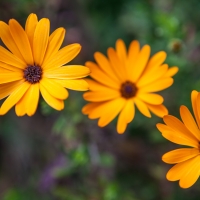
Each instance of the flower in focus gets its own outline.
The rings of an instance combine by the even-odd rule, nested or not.
[[[174,143],[186,146],[186,147],[173,150],[163,155],[162,160],[167,163],[171,164],[175,164],[168,172],[166,176],[169,181],[175,181],[179,180],[180,187],[184,188],[188,188],[192,186],[197,180],[199,176],[200,172],[200,111],[200,93],[196,91],[192,91],[191,96],[192,106],[195,118],[195,120],[192,115],[186,106],[180,106],[180,114],[182,121],[171,115],[167,115],[163,117],[165,124],[157,124],[157,127],[164,137],[168,140]]]
[[[99,127],[104,127],[114,119],[119,114],[117,125],[117,132],[122,133],[126,130],[127,124],[131,122],[135,115],[135,105],[141,113],[147,117],[151,117],[150,111],[160,117],[167,114],[168,112],[166,108],[163,104],[163,97],[155,92],[160,91],[167,88],[173,84],[172,76],[177,73],[178,69],[176,66],[169,69],[167,64],[163,64],[166,58],[166,54],[164,51],[160,51],[150,58],[150,46],[146,45],[141,48],[138,41],[132,41],[127,52],[124,42],[120,38],[116,43],[116,50],[112,48],[108,48],[107,55],[108,53],[108,58],[98,51],[94,55],[97,64],[93,62],[86,62],[86,66],[90,68],[91,72],[91,77],[95,80],[88,79],[90,91],[85,93],[84,94],[83,98],[91,103],[84,106],[82,110],[83,113],[88,115],[89,119],[94,119],[99,118],[98,123]]]
[[[50,24],[49,19],[43,17],[39,22],[35,14],[30,14],[26,22],[25,31],[17,21],[13,19],[9,20],[8,25],[0,20],[0,27],[1,31],[0,35],[3,42],[9,51],[0,45],[0,99],[7,98],[3,103],[0,109],[0,114],[3,115],[6,113],[15,105],[16,115],[21,116],[26,114],[30,116],[34,114],[37,108],[40,92],[47,103],[56,110],[62,110],[64,107],[64,101],[68,96],[68,92],[65,88],[76,90],[84,91],[88,89],[88,85],[86,81],[82,79],[84,77],[88,75],[90,71],[87,67],[76,65],[62,66],[69,62],[80,52],[81,46],[78,44],[71,44],[60,49],[65,35],[65,28],[59,28],[57,29],[49,36]]]

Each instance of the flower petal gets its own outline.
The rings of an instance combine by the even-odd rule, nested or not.
[[[103,127],[110,123],[118,114],[124,106],[125,102],[125,100],[121,98],[119,99],[115,101],[114,100],[112,104],[110,104],[109,108],[109,112],[106,112],[106,111],[102,114],[101,115],[100,119],[98,121],[98,126]]]
[[[134,40],[135,41],[132,41],[129,47],[128,52],[128,76],[129,80],[131,80],[133,75],[132,73],[133,69],[133,67],[134,67],[137,60],[138,55],[140,51],[140,45],[138,41]]]
[[[146,104],[150,111],[159,117],[161,117],[162,119],[163,116],[168,114],[168,110],[167,109],[164,105],[160,104],[162,105],[158,105]]]
[[[182,134],[180,135],[184,134],[189,139],[198,143],[197,139],[194,136],[186,127],[180,120],[175,117],[170,115],[167,115],[163,117],[163,119],[166,125],[173,129],[176,133],[177,131],[177,134]]]
[[[11,82],[19,80],[22,80],[23,78],[23,73],[21,72],[17,72],[12,71],[8,72],[1,72],[0,77],[0,84],[8,83]]]
[[[132,63],[133,66],[131,71],[130,69],[129,72],[132,76],[131,79],[133,82],[136,82],[140,77],[146,66],[149,59],[150,54],[150,50],[151,50],[149,45],[145,45],[141,50],[138,55],[136,60],[135,63]]]
[[[158,94],[150,93],[142,93],[138,92],[137,94],[137,98],[138,98],[143,101],[150,104],[157,105],[162,104],[164,100],[162,96]]]
[[[158,129],[162,134],[162,136],[166,138],[168,140],[174,143],[184,145],[193,147],[198,148],[199,144],[198,145],[198,141],[193,140],[188,137],[184,133],[178,132],[174,130],[170,127],[167,126],[163,124],[158,123],[157,125],[156,123],[156,125]]]
[[[43,75],[48,78],[63,79],[73,79],[82,78],[88,75],[89,75],[90,71],[91,70],[87,67],[86,67],[79,65],[68,65],[70,66],[65,66],[52,70],[44,71]]]
[[[119,58],[121,62],[126,64],[127,62],[127,51],[124,41],[120,39],[119,38],[116,42],[116,51]],[[126,70],[125,68],[124,70]]]
[[[119,89],[121,85],[122,84],[118,81],[115,81],[112,79],[106,74],[101,70],[99,68],[95,63],[91,62],[86,62],[86,67],[88,67],[91,71],[91,72],[90,76],[103,85],[107,86],[107,87]]]
[[[178,71],[179,70],[178,67],[174,66],[172,67],[170,67],[165,75],[165,77],[171,77],[175,75]]]
[[[153,70],[157,68],[161,65],[162,65],[162,64],[165,60],[167,56],[166,52],[162,51],[161,51],[159,52],[158,52],[152,56],[147,65],[146,70],[145,68],[145,73],[146,73]]]
[[[9,65],[11,65],[17,68],[24,69],[26,69],[24,68],[28,65],[26,63],[17,57],[1,46],[0,47],[0,61]]]
[[[39,99],[39,83],[35,83],[37,84],[32,84],[30,87],[23,96],[18,102],[15,107],[16,114],[19,116],[22,116],[26,114],[29,116],[32,116],[35,112],[37,108]]]
[[[63,28],[59,28],[57,29],[51,34],[49,38],[49,42],[47,48],[44,59],[44,63],[45,62],[51,57],[57,53],[61,46],[63,42],[65,35],[65,29]]]
[[[127,124],[131,122],[133,119],[135,115],[135,109],[134,104],[132,100],[128,100],[127,102],[126,100],[126,103],[124,107],[120,113],[118,118],[117,127],[117,132],[120,134],[124,133],[125,129],[126,131]]]
[[[197,103],[199,99],[199,97],[197,100],[198,95],[200,98],[200,96],[199,96],[197,91],[193,90],[191,94],[191,98],[192,106],[195,117],[197,123],[199,128],[200,128],[200,116],[199,118],[200,114],[200,107],[196,105],[198,104]]]
[[[1,34],[1,38],[6,47],[16,56],[20,59],[25,63],[24,59],[15,43],[9,29],[9,26],[5,23],[1,21],[0,22]]]
[[[97,63],[100,68],[106,75],[107,76],[117,82],[118,82],[118,79],[113,70],[111,65],[109,61],[102,53],[98,52],[97,51],[94,55],[94,57]]]
[[[102,104],[103,103],[95,102],[91,102],[93,103],[89,103],[85,105],[82,109],[82,113],[86,115],[87,115],[95,108]]]
[[[151,116],[151,115],[147,106],[144,102],[137,98],[134,98],[134,101],[139,111],[145,116],[150,118]]]
[[[109,47],[111,48],[108,48],[107,52],[109,60],[113,70],[118,78],[120,80],[124,82],[126,81],[127,77],[126,72],[126,68],[125,63],[121,62],[121,61],[113,48]]]
[[[106,90],[102,91],[88,92],[84,93],[83,97],[84,97],[85,100],[95,102],[105,101],[113,99],[118,98],[121,96],[120,92],[109,88],[106,88]]]
[[[28,89],[30,86],[31,85],[27,82],[25,82],[19,86],[18,87],[17,89],[13,91],[10,95],[3,103],[0,110],[0,115],[4,115],[5,114],[19,101]]]
[[[61,85],[52,79],[44,78],[42,78],[42,80],[40,82],[41,85],[47,90],[49,94],[55,98],[64,100],[65,99],[68,97],[68,93],[66,89]]]
[[[180,187],[184,188],[188,188],[192,186],[197,180],[199,178],[200,172],[200,156],[196,156],[195,158],[191,159],[190,163],[190,167],[186,169],[188,170],[186,171],[185,172],[182,176],[179,182]]]
[[[47,103],[48,104],[53,108],[60,111],[60,110],[64,109],[64,101],[59,99],[55,98],[51,95],[50,94],[45,88],[42,84],[39,85],[41,93],[44,99]]]
[[[81,48],[80,44],[72,44],[65,47],[58,51],[58,52],[48,59],[42,64],[42,68],[45,69],[51,69],[58,68],[69,62],[74,58],[76,57],[79,52],[80,52]]]
[[[180,112],[181,118],[184,124],[191,133],[200,141],[200,130],[199,130],[195,121],[193,117],[187,107],[182,105],[180,108]]]
[[[25,31],[28,37],[31,48],[33,48],[33,41],[36,25],[37,27],[38,20],[37,15],[32,13],[28,16],[28,17],[26,21],[25,27]]]
[[[118,98],[110,101],[106,101],[100,104],[92,110],[90,111],[92,112],[90,112],[88,117],[91,119],[100,118],[98,117],[104,116],[110,113],[110,107],[114,108],[115,106],[117,109],[118,105],[120,108],[123,104],[124,105],[126,100],[123,98]]]
[[[173,84],[173,79],[171,78],[166,78],[162,79],[162,78],[158,80],[156,80],[156,81],[149,84],[141,88],[140,89],[141,92],[155,92],[163,90],[169,87]]]
[[[162,160],[167,163],[172,164],[179,163],[190,159],[200,154],[199,149],[195,148],[183,148],[179,149],[173,150],[167,153],[166,153],[162,156]]]
[[[168,66],[169,65],[165,64],[163,65],[156,70],[152,70],[148,72],[144,72],[138,81],[137,84],[138,87],[142,87],[153,82],[154,82],[164,76],[165,76],[165,73],[166,75],[168,68]]]
[[[21,81],[16,81],[4,84],[0,84],[0,92],[1,90],[0,95],[0,99],[2,99],[6,97],[11,94],[14,90],[18,88],[18,86],[22,84],[24,82],[20,80]]]
[[[48,44],[49,38],[49,34],[50,24],[49,19],[45,18],[42,18],[37,24],[34,35],[33,42],[33,55],[35,63],[35,65],[40,66],[42,66],[43,61],[46,50]]]
[[[21,53],[21,54],[26,62],[27,65],[32,65],[34,64],[32,52],[31,47],[29,42],[28,37],[26,33],[19,23],[16,20],[12,19],[10,20],[9,21],[9,26],[11,34],[18,48]]]
[[[70,80],[66,80],[61,79],[57,80],[54,80],[63,86],[64,87],[72,90],[81,91],[87,91],[89,88],[89,86],[87,82],[85,81],[87,80],[80,79]]]

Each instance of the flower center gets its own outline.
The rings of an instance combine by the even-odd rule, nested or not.
[[[24,77],[26,80],[27,81],[31,83],[31,84],[35,84],[35,83],[39,82],[42,76],[42,71],[41,67],[37,66],[28,66],[24,71]]]
[[[122,97],[123,97],[127,99],[135,96],[137,91],[137,88],[134,83],[130,82],[131,81],[128,81],[124,82],[121,86],[120,92],[121,92]]]

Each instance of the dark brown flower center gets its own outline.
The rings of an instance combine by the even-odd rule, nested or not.
[[[122,97],[123,97],[127,99],[135,96],[137,91],[137,88],[134,83],[130,82],[131,81],[128,81],[124,82],[121,86],[120,92],[121,92]]]
[[[24,77],[26,80],[27,81],[31,83],[31,84],[35,84],[35,83],[39,82],[42,76],[42,71],[41,67],[37,66],[28,66],[24,71]]]

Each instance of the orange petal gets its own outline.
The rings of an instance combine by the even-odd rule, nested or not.
[[[160,104],[162,105],[158,105],[146,104],[150,111],[159,117],[163,117],[163,116],[168,114],[168,111],[167,109],[164,105]]]
[[[19,23],[16,20],[12,19],[10,20],[9,21],[9,26],[11,34],[18,48],[21,53],[21,54],[26,62],[27,65],[34,65],[33,57],[31,48],[28,37],[26,33]]]
[[[150,118],[151,116],[151,115],[147,106],[144,102],[137,98],[135,98],[134,101],[136,106],[141,113],[145,116]]]
[[[192,158],[200,154],[199,149],[195,148],[183,148],[179,149],[173,150],[167,153],[162,156],[162,160],[167,163],[172,164],[183,162]]]

